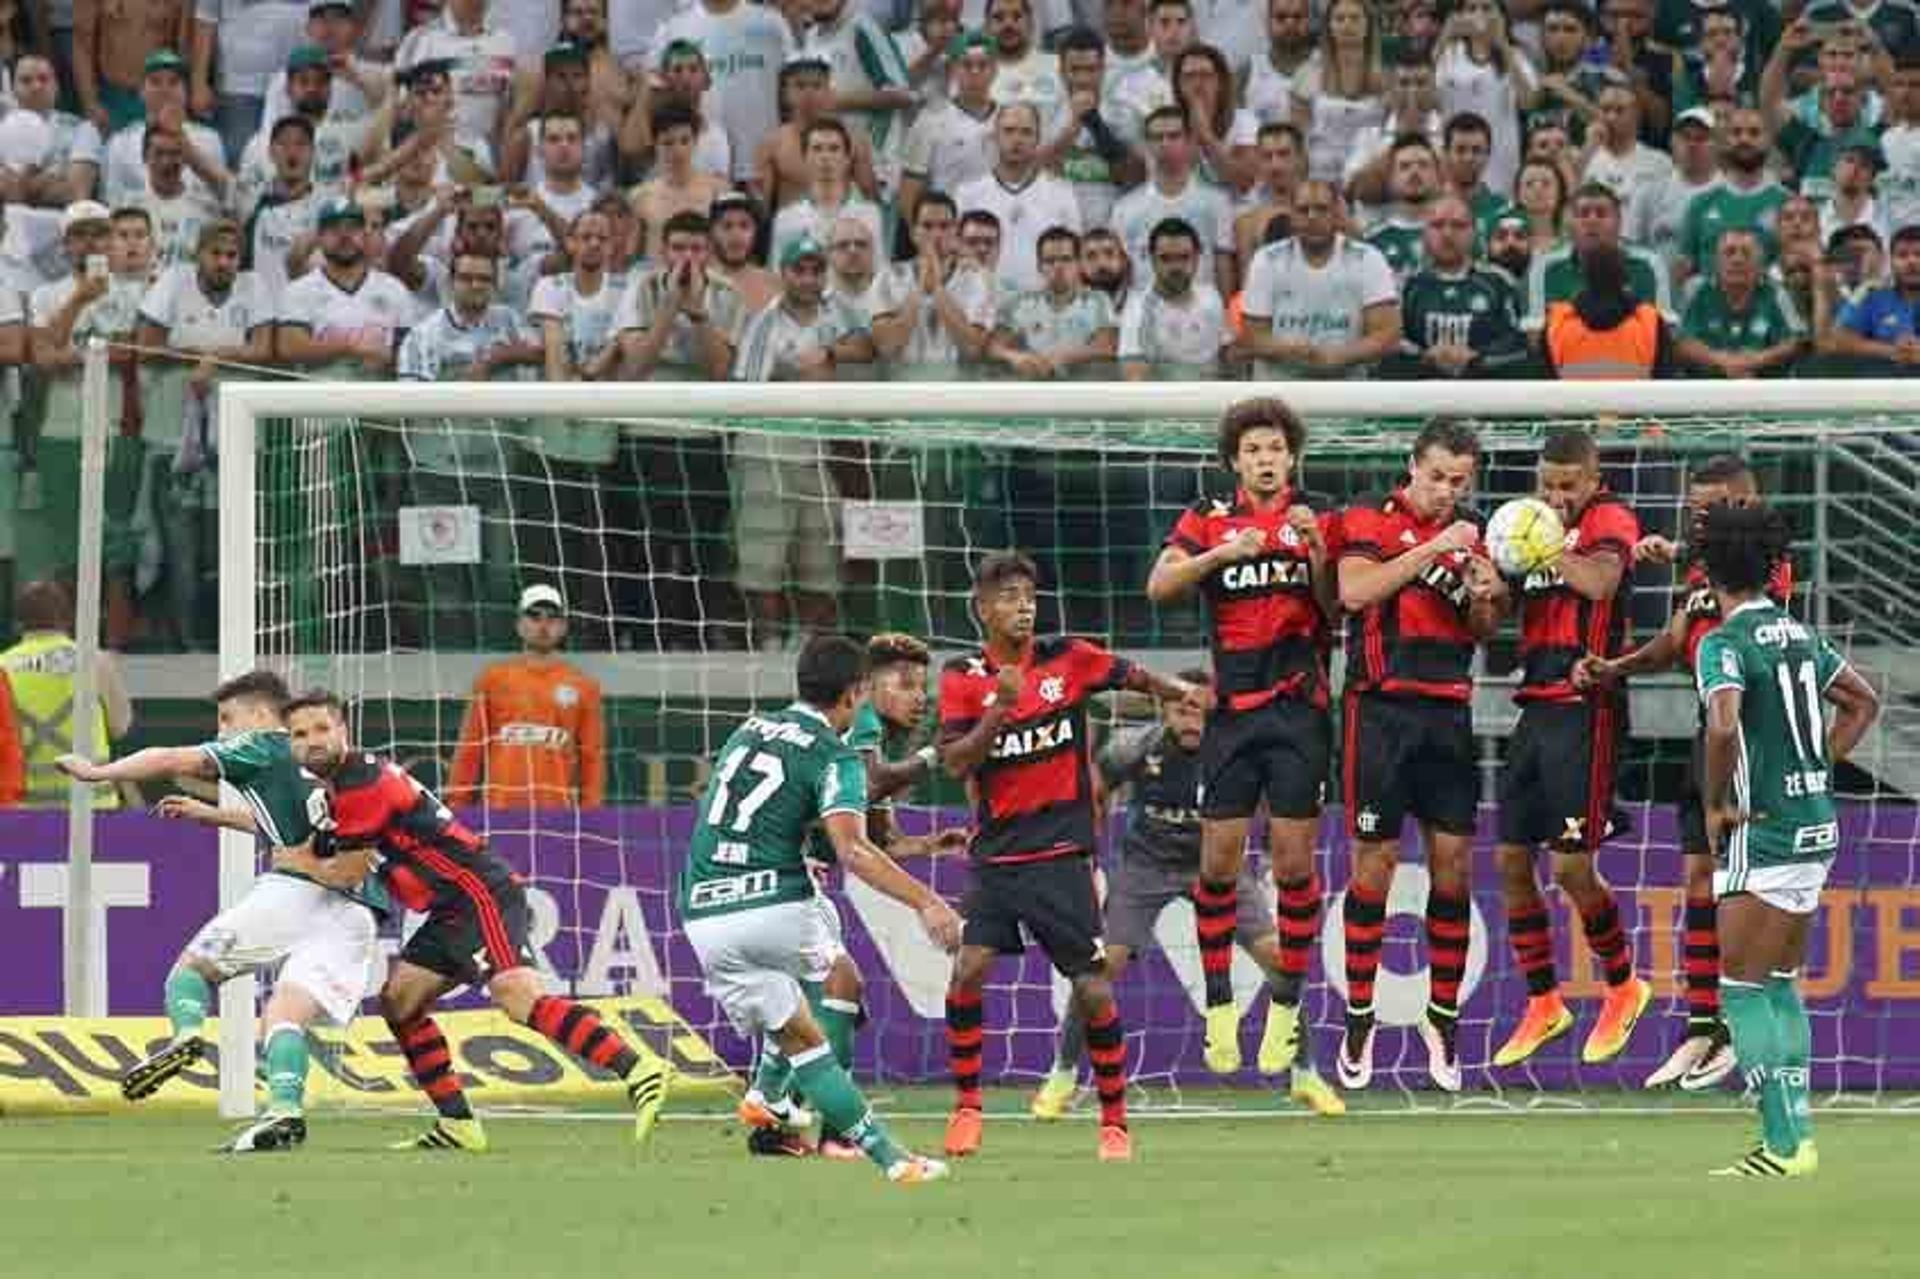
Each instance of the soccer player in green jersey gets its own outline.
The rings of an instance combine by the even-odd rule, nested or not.
[[[882,633],[868,641],[869,698],[861,704],[842,738],[864,761],[868,791],[867,833],[871,841],[897,859],[963,849],[968,832],[952,828],[924,836],[903,835],[893,820],[892,800],[928,776],[938,756],[930,745],[894,761],[884,756],[890,738],[905,739],[918,730],[926,714],[931,653],[924,641],[903,633]],[[844,930],[838,910],[823,888],[835,857],[825,830],[816,827],[809,840],[808,862],[823,890],[815,901],[839,946],[814,1011],[841,1067],[851,1070],[854,1035],[863,1020],[864,980],[844,945]],[[792,1131],[806,1126],[812,1117],[786,1096],[764,1096],[751,1088],[742,1103],[742,1115],[751,1126],[748,1148],[754,1154],[786,1156],[806,1154],[808,1148]],[[828,1125],[821,1132],[818,1152],[830,1158],[857,1159],[864,1155]]]
[[[798,658],[798,700],[783,711],[750,717],[724,744],[703,802],[678,890],[686,935],[704,970],[707,990],[742,1036],[765,1035],[773,1047],[762,1055],[753,1084],[763,1097],[779,1095],[789,1084],[811,1101],[829,1127],[857,1146],[897,1183],[943,1179],[946,1165],[910,1154],[877,1121],[838,1059],[812,1010],[840,946],[815,902],[819,889],[806,864],[807,837],[817,822],[822,825],[845,871],[915,910],[929,935],[946,950],[958,945],[960,920],[951,907],[874,845],[866,834],[869,800],[864,765],[843,737],[867,695],[867,656],[857,644],[839,635],[810,640]]]
[[[1715,1176],[1786,1177],[1809,1175],[1817,1169],[1808,1096],[1811,1028],[1795,982],[1841,830],[1832,796],[1832,766],[1856,745],[1879,712],[1875,692],[1831,645],[1769,597],[1767,588],[1788,543],[1785,521],[1765,505],[1713,506],[1703,520],[1701,558],[1725,620],[1700,643],[1695,671],[1706,714],[1704,788],[1708,836],[1716,856],[1715,880],[1722,958],[1722,995],[1740,1069],[1759,1100],[1763,1143]],[[1836,709],[1829,722],[1824,702]]]
[[[229,782],[248,805],[244,814],[175,805],[173,814],[254,831],[274,861],[243,898],[203,926],[186,945],[165,981],[165,1004],[173,1035],[167,1044],[126,1071],[120,1085],[128,1101],[142,1100],[206,1054],[202,1031],[218,986],[235,975],[280,967],[261,1019],[269,1099],[267,1111],[222,1148],[234,1153],[290,1148],[306,1140],[303,1101],[308,1062],[306,1027],[322,1017],[346,1024],[374,984],[377,916],[387,907],[379,886],[361,887],[368,867],[363,853],[324,858],[315,853],[315,837],[332,825],[326,790],[301,764],[283,721],[289,692],[279,675],[260,669],[229,680],[214,691],[220,736],[198,746],[147,748],[103,765],[64,756],[57,765],[78,783],[164,780],[180,776]]]

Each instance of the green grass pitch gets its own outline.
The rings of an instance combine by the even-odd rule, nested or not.
[[[829,1279],[889,1275],[912,1279],[1104,1276],[1114,1279],[1340,1279],[1377,1276],[1461,1279],[1650,1279],[1914,1276],[1920,1269],[1903,1214],[1911,1209],[1913,1124],[1894,1114],[1821,1116],[1822,1173],[1807,1182],[1728,1182],[1702,1176],[1748,1144],[1754,1124],[1736,1113],[1462,1115],[1374,1113],[1334,1121],[1252,1116],[1138,1119],[1132,1166],[1098,1165],[1090,1123],[988,1122],[984,1152],[940,1186],[892,1188],[865,1164],[747,1159],[733,1124],[669,1116],[647,1154],[632,1150],[624,1123],[517,1117],[489,1119],[494,1150],[485,1156],[387,1153],[383,1144],[417,1130],[420,1120],[316,1115],[307,1148],[292,1154],[225,1158],[209,1152],[226,1130],[213,1118],[154,1116],[0,1120],[0,1277],[115,1277],[437,1275],[481,1279],[638,1276],[663,1279]],[[932,1150],[941,1138],[937,1120],[908,1118],[895,1125],[911,1143]]]

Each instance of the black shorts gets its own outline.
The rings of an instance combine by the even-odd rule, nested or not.
[[[1532,703],[1524,706],[1509,745],[1498,788],[1500,843],[1530,848],[1548,845],[1561,852],[1592,852],[1622,825],[1613,799],[1622,721],[1618,705],[1607,701],[1597,705],[1582,703]]]
[[[482,984],[501,972],[534,965],[535,957],[529,941],[530,912],[524,891],[514,879],[489,877],[477,880],[475,889],[436,902],[428,917],[404,944],[399,958],[461,984]]]
[[[1023,954],[1029,939],[1038,944],[1058,972],[1070,979],[1100,970],[1105,959],[1100,910],[1095,888],[1092,859],[1081,854],[1013,864],[977,864],[964,906],[963,945],[987,947],[1004,954]]]
[[[1475,829],[1480,780],[1469,705],[1426,698],[1401,698],[1359,693],[1348,695],[1345,704],[1343,786],[1349,834],[1357,840],[1396,840],[1408,814],[1449,834],[1471,835]]]
[[[1687,766],[1677,802],[1681,852],[1688,854],[1706,854],[1711,851],[1705,823],[1704,784],[1704,735],[1697,730],[1691,741]]]
[[[1216,710],[1208,719],[1200,747],[1201,813],[1206,820],[1237,819],[1251,817],[1265,799],[1270,818],[1317,818],[1324,802],[1331,749],[1329,713],[1297,698],[1277,698],[1267,704],[1244,711]]]

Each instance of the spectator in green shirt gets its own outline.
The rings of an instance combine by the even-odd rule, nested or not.
[[[1681,364],[1729,378],[1746,378],[1780,372],[1806,351],[1808,336],[1805,321],[1784,288],[1763,274],[1761,238],[1752,230],[1737,228],[1723,232],[1718,242],[1713,276],[1695,280],[1684,299],[1676,354]]]

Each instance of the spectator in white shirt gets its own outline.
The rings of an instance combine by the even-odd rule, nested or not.
[[[7,205],[39,206],[56,212],[86,193],[76,190],[72,169],[74,150],[85,122],[80,117],[57,108],[61,87],[52,60],[30,53],[19,56],[13,67],[14,109],[0,119],[0,200]]]
[[[1098,34],[1089,27],[1076,27],[1060,41],[1058,57],[1066,98],[1043,126],[1042,166],[1058,172],[1072,184],[1086,226],[1106,224],[1122,188],[1137,184],[1146,174],[1144,159],[1123,134],[1120,112],[1105,95],[1107,54]]]
[[[276,309],[278,362],[317,377],[333,379],[378,379],[391,372],[400,335],[407,328],[416,310],[413,298],[399,280],[371,265],[367,216],[357,201],[336,195],[323,202],[315,217],[320,261],[286,287]]]
[[[1084,234],[1082,241],[1082,276],[1089,288],[1107,295],[1117,316],[1123,312],[1132,290],[1133,265],[1120,238],[1108,227],[1095,227]]]
[[[795,32],[778,9],[740,0],[697,0],[674,13],[656,32],[655,65],[660,65],[667,50],[684,40],[700,51],[713,78],[711,98],[713,116],[729,137],[734,181],[743,185],[752,179],[756,147],[779,125],[779,81],[782,67],[796,48]]]
[[[841,217],[852,216],[867,222],[884,254],[883,236],[885,219],[879,206],[855,190],[852,181],[853,136],[845,124],[833,117],[822,117],[809,123],[800,137],[810,177],[806,197],[780,209],[773,222],[770,255],[778,261],[788,246],[805,238],[823,244],[830,238],[831,228]]]
[[[956,203],[942,192],[929,192],[920,200],[910,232],[915,257],[896,265],[881,284],[872,322],[873,340],[879,355],[895,378],[931,377],[949,379],[970,375],[984,355],[995,309],[995,289],[992,275],[962,253],[956,241]]]
[[[951,90],[944,100],[922,110],[907,134],[902,157],[902,175],[896,204],[901,218],[909,223],[920,196],[930,189],[951,193],[963,183],[987,172],[992,162],[992,130],[996,105],[991,95],[996,70],[992,43],[984,34],[973,32],[957,38],[949,61],[952,69]]]
[[[452,83],[455,116],[462,132],[485,141],[493,155],[500,154],[500,133],[519,79],[513,35],[490,20],[488,0],[445,0],[440,16],[410,32],[395,55],[395,67],[405,73],[420,64],[448,62]],[[530,76],[522,91],[531,93]]]
[[[1172,70],[1175,104],[1183,110],[1198,153],[1198,169],[1204,179],[1231,192],[1243,192],[1252,185],[1257,168],[1256,147],[1258,124],[1252,113],[1235,105],[1232,73],[1225,55],[1209,44],[1192,44],[1175,57]]]
[[[218,133],[188,118],[186,98],[186,63],[171,50],[162,50],[147,56],[141,89],[145,122],[121,128],[104,141],[96,126],[90,123],[77,130],[73,150],[74,179],[77,187],[91,193],[97,189],[107,203],[116,204],[136,195],[144,188],[144,150],[147,131],[155,128],[182,136],[185,143],[184,157],[194,182],[209,186],[221,185],[215,175],[226,175],[226,156]]]
[[[997,280],[1003,239],[1001,224],[998,216],[988,209],[974,208],[966,211],[959,219],[956,239],[960,257],[983,271],[989,280]]]
[[[289,266],[296,244],[311,239],[317,231],[317,213],[324,196],[313,186],[313,125],[303,116],[286,116],[272,128],[269,153],[273,177],[246,214],[247,263],[277,299],[295,273]]]
[[[1339,234],[1343,213],[1335,189],[1327,182],[1310,181],[1302,185],[1296,205],[1293,238],[1264,247],[1249,267],[1243,302],[1243,327],[1236,353],[1256,360],[1255,376],[1261,379],[1363,377],[1373,365],[1398,349],[1402,328],[1399,292],[1389,265],[1377,249]]]
[[[1175,105],[1152,111],[1145,124],[1152,178],[1123,197],[1115,206],[1112,223],[1136,261],[1150,257],[1148,241],[1153,229],[1169,218],[1179,218],[1202,238],[1201,273],[1227,297],[1236,289],[1237,276],[1232,202],[1224,191],[1203,181],[1195,167],[1192,133],[1184,113]]]
[[[1239,74],[1244,104],[1262,125],[1293,120],[1297,79],[1313,57],[1315,47],[1311,0],[1267,0],[1267,44],[1264,51],[1254,56]]]
[[[217,174],[218,186],[189,184],[186,158],[190,147],[182,134],[154,127],[147,129],[142,143],[147,176],[140,204],[152,215],[158,260],[163,267],[195,259],[203,228],[227,216],[227,197],[230,184],[224,173]]]
[[[1080,208],[1072,187],[1066,181],[1043,170],[1039,161],[1040,107],[1025,101],[1002,105],[995,120],[996,161],[992,170],[952,193],[962,214],[980,208],[996,215],[1003,231],[998,273],[1001,284],[1016,291],[1037,288],[1041,282],[1037,264],[1038,236],[1053,225],[1077,232],[1082,228]]]
[[[1045,288],[1003,302],[988,352],[1022,378],[1044,380],[1102,367],[1115,358],[1118,339],[1117,319],[1107,294],[1086,287],[1080,272],[1081,237],[1063,228],[1053,228],[1040,237],[1038,252]]]
[[[708,93],[713,82],[702,48],[688,40],[676,40],[662,50],[658,91],[636,94],[620,129],[618,151],[625,167],[644,170],[653,164],[652,112],[672,102],[693,111],[697,123],[693,162],[696,170],[732,182],[736,182],[732,137],[717,117],[717,109],[709,105]],[[755,163],[755,153],[751,146],[741,163],[751,171]]]
[[[1119,324],[1118,354],[1126,381],[1213,379],[1219,375],[1221,357],[1232,336],[1221,294],[1209,283],[1199,282],[1202,242],[1194,228],[1176,217],[1168,217],[1151,230],[1148,242],[1153,274],[1152,286],[1131,296]]]
[[[1109,95],[1118,125],[1131,143],[1143,141],[1147,118],[1154,110],[1176,103],[1173,78],[1175,60],[1195,41],[1191,0],[1150,0],[1147,17],[1152,54],[1114,82]]]
[[[585,45],[565,39],[544,53],[537,90],[518,105],[507,129],[501,156],[501,176],[509,182],[522,181],[535,186],[545,180],[546,173],[540,147],[542,125],[548,115],[577,115],[583,125],[583,178],[592,186],[603,189],[615,183],[618,165],[617,132],[622,122],[622,105],[614,89],[595,94],[591,70],[593,51]]]
[[[262,126],[265,97],[270,78],[303,35],[305,12],[300,0],[195,0],[191,56],[190,106],[196,116],[213,116],[228,156],[236,156]],[[212,75],[217,66],[218,84]]]
[[[1054,59],[1038,46],[1035,36],[1032,0],[990,0],[985,13],[985,26],[994,43],[997,67],[993,88],[993,99],[1002,106],[1016,101],[1036,104],[1044,117],[1051,112],[1064,95]]]
[[[326,50],[334,76],[329,113],[343,122],[365,119],[383,102],[393,86],[389,67],[358,55],[361,27],[352,0],[313,0],[308,6],[306,40]],[[266,124],[292,113],[287,71],[276,70],[269,81],[260,120]]]
[[[623,375],[636,380],[723,381],[733,361],[735,340],[745,315],[738,293],[708,267],[712,247],[708,219],[689,210],[671,216],[663,230],[663,252],[656,269],[634,279],[621,305],[618,323]]]
[[[1602,183],[1620,199],[1627,225],[1636,225],[1645,219],[1639,206],[1656,195],[1673,175],[1674,167],[1670,155],[1639,141],[1641,114],[1638,100],[1631,86],[1611,83],[1599,93],[1599,115],[1590,140],[1588,157],[1583,169],[1583,181]],[[1489,165],[1489,182],[1494,178]]]

